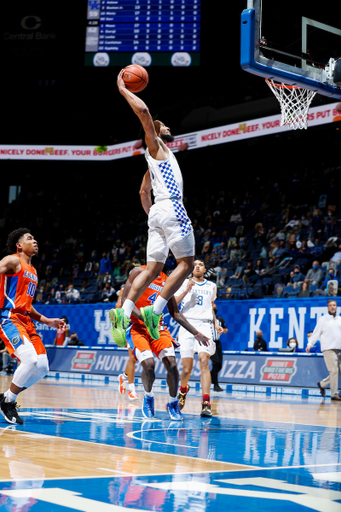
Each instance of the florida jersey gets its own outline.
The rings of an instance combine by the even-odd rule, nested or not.
[[[165,283],[167,279],[167,275],[161,272],[159,276],[151,283],[136,303],[136,307],[140,310],[143,307],[149,306],[153,304],[158,296],[162,291]],[[137,318],[132,315],[131,318],[132,322],[145,326],[144,321]],[[143,265],[142,268],[146,268]]]
[[[30,312],[38,281],[37,273],[34,267],[28,264],[20,258],[21,268],[19,272],[15,274],[1,274],[0,291],[0,301],[1,317],[10,316],[11,311]]]

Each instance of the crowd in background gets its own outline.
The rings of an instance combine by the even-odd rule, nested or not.
[[[312,293],[328,294],[328,281],[333,280],[333,293],[337,295],[340,273],[338,263],[341,259],[341,212],[338,204],[339,168],[320,164],[315,168],[302,165],[297,170],[284,176],[273,175],[265,180],[249,174],[240,177],[238,186],[221,188],[218,180],[194,185],[185,180],[185,205],[192,221],[196,244],[196,257],[204,260],[207,269],[211,269],[209,277],[216,281],[221,298],[239,298],[236,287],[253,295],[256,282],[261,285],[261,294],[278,297],[285,296],[285,289],[304,297]],[[94,195],[87,180],[76,172],[70,185],[61,191],[47,194],[37,190],[24,189],[16,201],[3,209],[0,218],[1,247],[5,247],[8,232],[20,226],[28,227],[39,242],[39,254],[33,261],[38,273],[39,284],[35,299],[36,303],[75,303],[85,301],[114,301],[132,266],[146,263],[147,218],[137,198],[127,204],[122,203],[116,209],[117,199],[109,202],[104,188]],[[171,271],[176,263],[171,253],[166,263]],[[312,280],[311,272],[319,270],[319,279]],[[207,159],[205,173],[206,177],[212,170]],[[264,284],[265,275],[272,280]]]

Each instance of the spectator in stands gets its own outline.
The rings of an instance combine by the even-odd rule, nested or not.
[[[255,230],[256,232],[254,238],[254,243],[257,247],[257,245],[263,246],[266,245],[266,231],[264,226],[260,223],[258,223],[257,225],[256,223]]]
[[[296,351],[298,348],[298,340],[295,338],[293,337],[288,339],[286,344],[288,349],[289,348],[290,348],[292,352],[296,352]]]
[[[226,243],[222,241],[220,244],[219,257],[219,264],[222,268],[227,263],[229,255],[228,251],[226,247]]]
[[[266,237],[267,242],[270,243],[276,239],[277,239],[277,230],[276,226],[271,226],[273,227],[269,229],[267,234]]]
[[[81,287],[79,291],[80,291],[80,295],[81,294],[87,293],[86,292],[89,286],[88,283],[88,282],[86,279],[82,281],[82,283]]]
[[[338,292],[337,287],[333,285],[335,284],[333,282],[329,282],[326,289],[326,291],[327,289],[326,296],[330,297],[334,297],[337,296]]]
[[[303,283],[305,279],[305,275],[302,273],[299,265],[295,265],[294,267],[294,271],[290,274],[290,279],[288,283],[287,282],[287,286],[292,286],[294,291],[297,287],[298,287]]]
[[[255,271],[257,274],[261,274],[264,270],[264,265],[262,259],[258,259],[255,266]]]
[[[270,248],[268,252],[268,257],[275,258],[276,258],[278,247],[279,249],[279,241],[277,240],[272,240],[270,244]]]
[[[319,261],[315,260],[314,259],[311,270],[309,269],[305,279],[305,282],[309,284],[310,285],[315,285],[319,287],[321,285],[323,278],[323,274],[320,265]]]
[[[66,291],[66,303],[73,304],[78,304],[80,299],[80,292],[76,289],[75,289],[73,284],[70,284],[67,290]]]
[[[68,346],[84,346],[84,344],[78,337],[77,333],[73,332],[74,333],[71,333],[68,343]]]
[[[309,290],[309,284],[305,281],[301,284],[300,289],[300,290],[298,294],[298,297],[302,298],[305,297],[309,297],[310,293]]]
[[[240,263],[242,259],[244,259],[246,255],[245,251],[241,249],[238,243],[235,243],[230,253],[230,263],[233,265]]]
[[[61,304],[65,304],[66,302],[65,292],[63,284],[62,286],[61,284],[55,294],[55,298],[58,303]]]
[[[285,240],[280,240],[279,243],[278,247],[275,254],[275,259],[276,263],[279,263],[286,255],[287,257],[287,251],[286,244]]]
[[[253,263],[251,260],[250,262],[248,262],[246,267],[243,272],[242,278],[245,285],[247,285],[250,281],[251,280],[252,282],[254,276],[258,276],[258,275],[254,268]]]
[[[260,330],[259,329],[256,333],[256,339],[253,346],[253,350],[256,351],[267,351],[267,344],[265,340],[263,338],[263,332]]]
[[[298,257],[306,257],[310,255],[310,249],[307,245],[307,241],[303,240],[301,243],[301,245],[298,250]]]
[[[121,262],[122,262],[126,259],[126,255],[127,249],[126,244],[123,240],[120,245],[119,250],[118,257]]]
[[[272,274],[274,273],[276,269],[275,262],[274,258],[269,258],[268,262],[264,269],[264,273],[267,274]]]
[[[40,286],[38,292],[35,297],[34,302],[37,304],[42,304],[45,302],[46,296],[44,288],[44,286]]]
[[[311,223],[311,233],[309,233],[309,236],[315,238],[322,238],[324,223],[324,218],[321,211],[318,209],[316,209],[312,218]]]
[[[105,283],[104,287],[101,293],[101,301],[104,302],[113,302],[116,300],[117,296],[116,290],[112,286],[108,281],[107,283]]]
[[[340,285],[338,277],[335,274],[334,268],[329,268],[327,277],[323,283],[322,288],[322,290],[325,290],[327,288],[329,281],[336,281],[338,286]]]
[[[337,265],[340,261],[341,263],[341,244],[339,245],[337,250],[334,254],[331,259],[331,261],[335,262]]]
[[[205,260],[207,256],[210,256],[211,250],[211,244],[209,240],[207,240],[203,245],[202,251],[200,259]]]
[[[328,213],[324,221],[325,236],[328,240],[332,235],[333,237],[335,229],[336,221],[332,211],[328,209]]]
[[[112,274],[113,278],[113,282],[115,282],[119,281],[121,273],[121,264],[120,260],[116,257],[115,256],[113,263],[113,272]]]
[[[241,215],[238,211],[239,210],[235,209],[234,210],[231,216],[230,217],[230,223],[233,224],[241,224],[242,220],[242,216]]]
[[[112,266],[110,258],[106,255],[108,254],[104,252],[100,261],[98,275],[98,277],[102,279],[104,275],[111,272],[111,268]]]

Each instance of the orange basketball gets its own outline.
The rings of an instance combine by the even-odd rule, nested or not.
[[[147,85],[149,80],[148,74],[145,68],[137,64],[133,64],[128,66],[124,68],[123,79],[127,89],[132,92],[135,93],[142,91]]]

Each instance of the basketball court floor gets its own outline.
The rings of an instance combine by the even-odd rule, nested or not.
[[[328,398],[234,392],[212,393],[213,418],[200,418],[200,392],[191,390],[184,409],[184,422],[171,422],[165,409],[168,395],[166,387],[157,387],[155,391],[156,414],[152,421],[142,417],[140,405],[119,394],[116,385],[100,383],[85,383],[68,380],[45,379],[19,396],[20,414],[24,420],[24,426],[10,426],[0,417],[0,510],[20,512],[73,511],[98,512],[149,511],[168,511],[273,510],[341,512],[341,406]],[[10,380],[8,376],[0,376],[1,390],[8,389]],[[142,401],[142,389],[138,387],[138,391]]]

